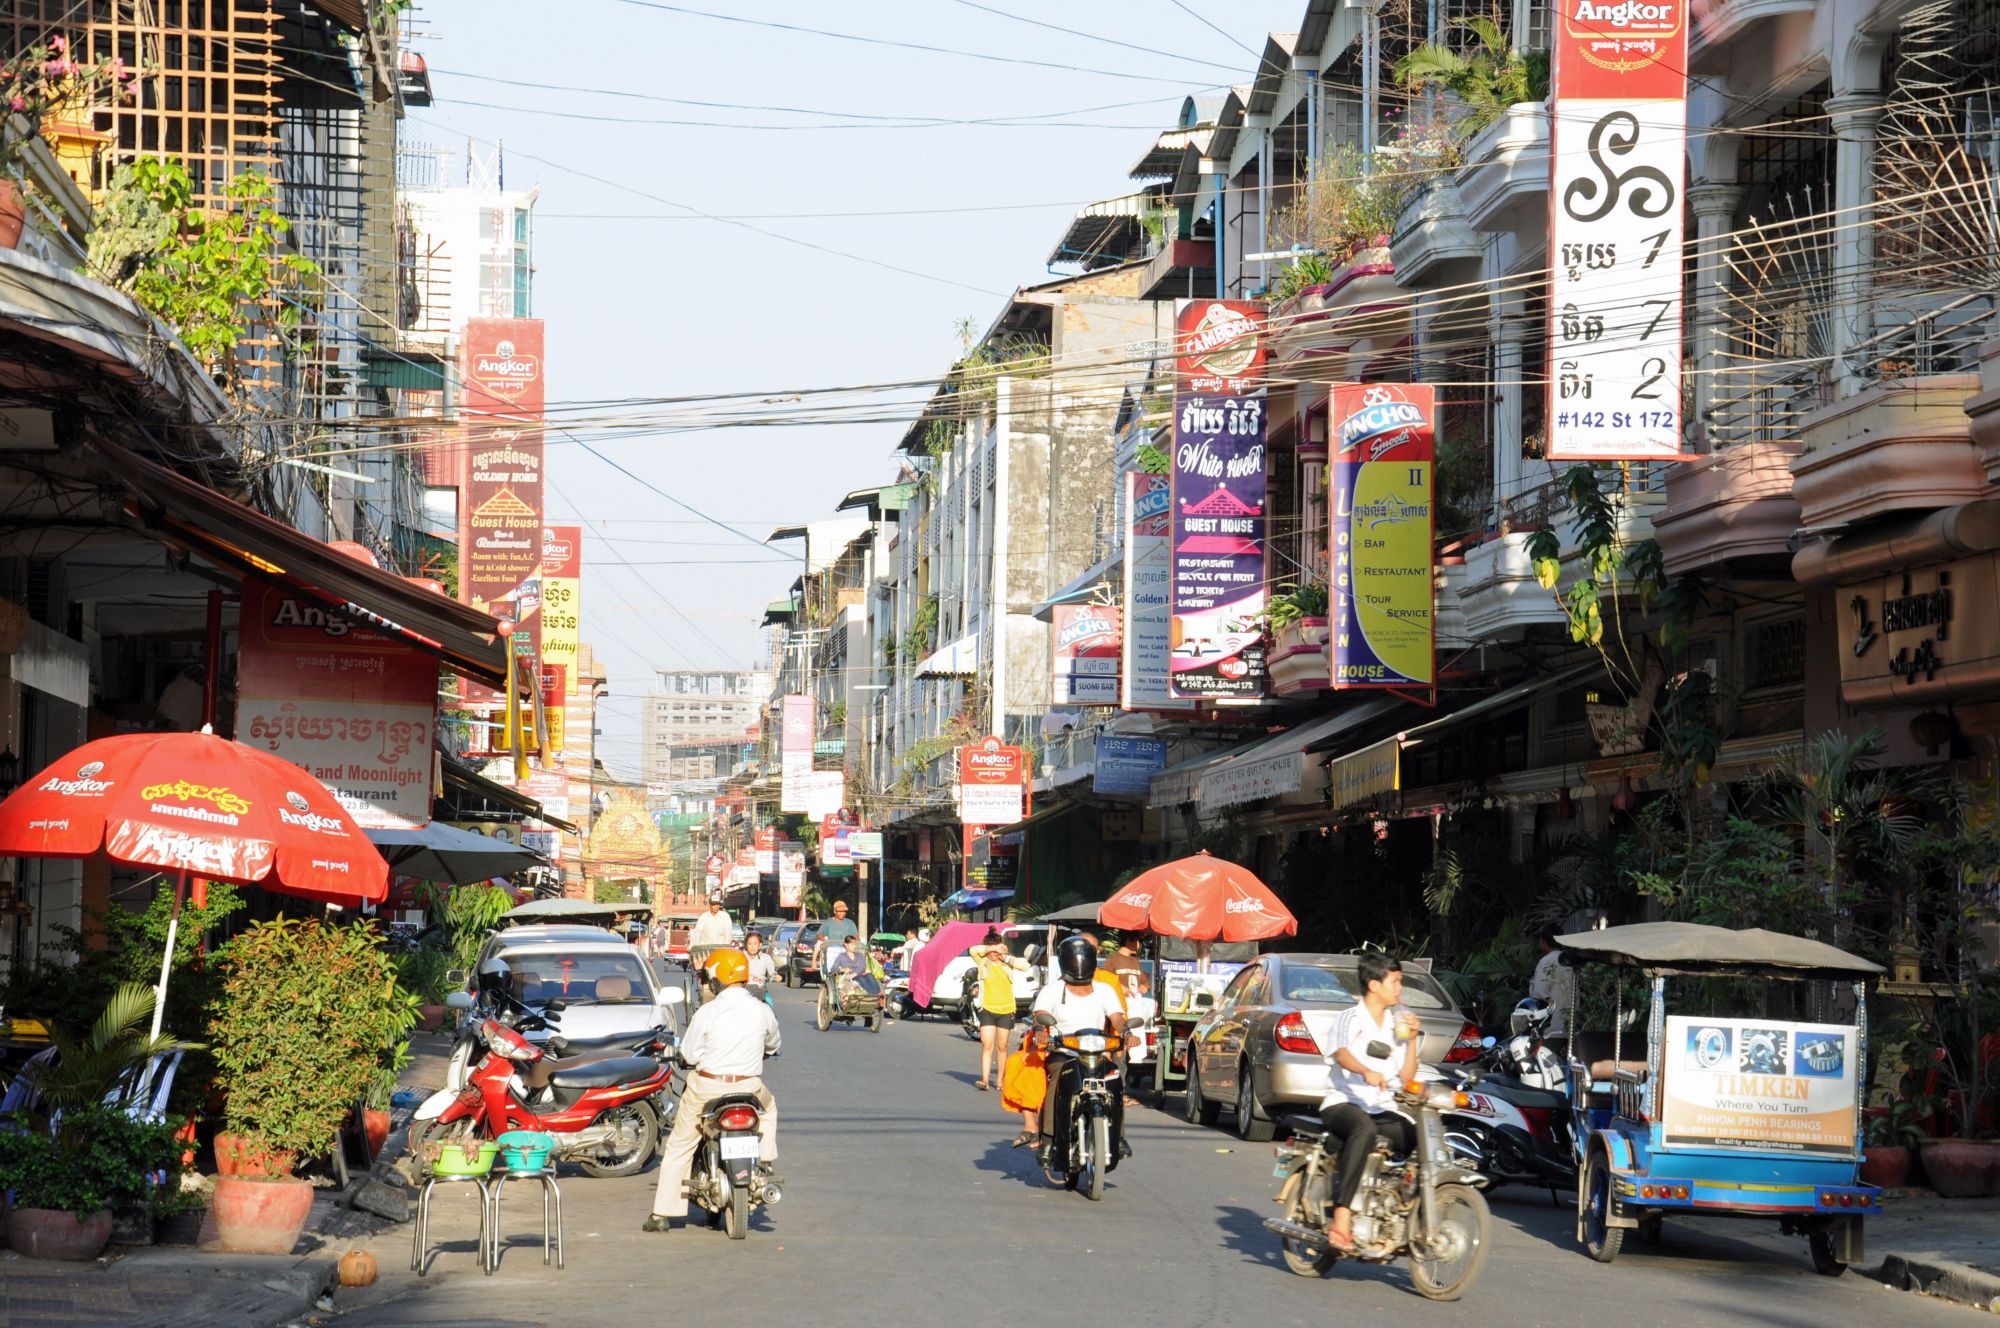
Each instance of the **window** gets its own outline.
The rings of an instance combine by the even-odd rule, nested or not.
[[[1803,616],[1785,616],[1745,626],[1743,673],[1746,690],[1750,691],[1803,685],[1804,679],[1805,632]]]
[[[1282,971],[1282,996],[1286,1002],[1350,1005],[1355,1001],[1339,974],[1330,969],[1314,966],[1288,966]]]

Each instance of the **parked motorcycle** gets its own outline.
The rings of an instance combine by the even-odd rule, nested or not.
[[[512,1013],[507,1019],[491,1014],[469,1021],[477,1047],[468,1047],[463,1084],[440,1090],[419,1106],[410,1128],[410,1151],[420,1167],[445,1143],[470,1137],[492,1139],[509,1130],[539,1130],[554,1136],[556,1157],[577,1162],[588,1175],[608,1177],[630,1175],[643,1170],[663,1139],[670,1071],[655,1054],[610,1054],[564,1059],[527,1040],[522,1031],[556,1027],[561,1013],[553,1008],[543,1013]],[[672,1034],[656,1029],[654,1044],[662,1051],[671,1049]]]
[[[1491,1038],[1477,1070],[1461,1079],[1467,1105],[1443,1114],[1447,1145],[1461,1161],[1487,1176],[1492,1185],[1523,1183],[1557,1190],[1576,1188],[1578,1167],[1566,1094],[1568,1074],[1560,1058],[1543,1038],[1553,1013],[1543,1001],[1523,1000],[1510,1017],[1510,1036],[1504,1044]]]
[[[1339,1144],[1314,1117],[1291,1117],[1292,1137],[1277,1146],[1276,1175],[1284,1181],[1278,1197],[1286,1215],[1263,1222],[1280,1240],[1285,1265],[1300,1276],[1320,1276],[1343,1256],[1384,1264],[1406,1254],[1416,1291],[1432,1300],[1457,1300],[1473,1285],[1483,1268],[1490,1240],[1491,1218],[1482,1190],[1487,1178],[1460,1162],[1445,1144],[1443,1112],[1464,1108],[1463,1094],[1455,1085],[1433,1081],[1401,1085],[1395,1093],[1397,1104],[1415,1119],[1418,1146],[1412,1157],[1392,1158],[1387,1140],[1379,1140],[1367,1159],[1352,1208],[1353,1251],[1336,1250],[1327,1237],[1336,1197]]]
[[[751,1208],[776,1204],[782,1197],[781,1178],[758,1167],[763,1108],[754,1093],[718,1097],[704,1108],[684,1193],[686,1198],[708,1213],[711,1226],[720,1226],[733,1241],[747,1236]]]
[[[1099,1031],[1084,1031],[1065,1035],[1049,1034],[1048,1093],[1070,1092],[1068,1137],[1050,1140],[1043,1167],[1050,1184],[1076,1190],[1095,1202],[1102,1197],[1106,1173],[1116,1168],[1119,1159],[1113,1109],[1121,1090],[1114,1078],[1124,1037]],[[1066,1065],[1074,1065],[1075,1076],[1065,1072]]]

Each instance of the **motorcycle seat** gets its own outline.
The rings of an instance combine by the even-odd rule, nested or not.
[[[1280,1123],[1281,1129],[1295,1136],[1317,1138],[1325,1137],[1327,1130],[1318,1115],[1295,1114],[1284,1117]]]
[[[1528,1086],[1515,1080],[1490,1077],[1476,1086],[1474,1091],[1485,1092],[1519,1107],[1554,1110],[1567,1109],[1569,1099],[1563,1094]]]
[[[659,1071],[660,1062],[649,1056],[626,1056],[591,1061],[577,1066],[559,1065],[548,1081],[557,1089],[581,1089],[610,1087],[651,1077]]]

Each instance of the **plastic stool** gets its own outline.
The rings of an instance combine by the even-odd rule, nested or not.
[[[487,1273],[491,1273],[498,1265],[501,1239],[500,1218],[501,1202],[508,1180],[538,1180],[542,1186],[543,1214],[544,1265],[550,1262],[552,1229],[554,1261],[559,1270],[564,1268],[561,1198],[553,1164],[534,1170],[496,1170],[486,1184],[487,1205],[490,1209],[491,1235],[487,1245]],[[551,1225],[551,1204],[553,1204],[553,1229]]]
[[[480,1203],[479,1251],[482,1268],[491,1273],[489,1250],[492,1239],[485,1186],[488,1178],[483,1175],[433,1175],[426,1179],[418,1197],[411,1268],[420,1277],[426,1273],[429,1251],[428,1230],[433,1189],[440,1184],[470,1183],[477,1187]]]

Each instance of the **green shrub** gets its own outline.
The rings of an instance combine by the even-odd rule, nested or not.
[[[180,1202],[178,1121],[143,1122],[114,1109],[92,1106],[66,1111],[55,1135],[17,1117],[10,1128],[0,1128],[0,1173],[13,1191],[15,1207],[67,1210],[81,1216],[142,1201],[161,1213]],[[163,1172],[167,1183],[155,1186],[153,1177]]]

